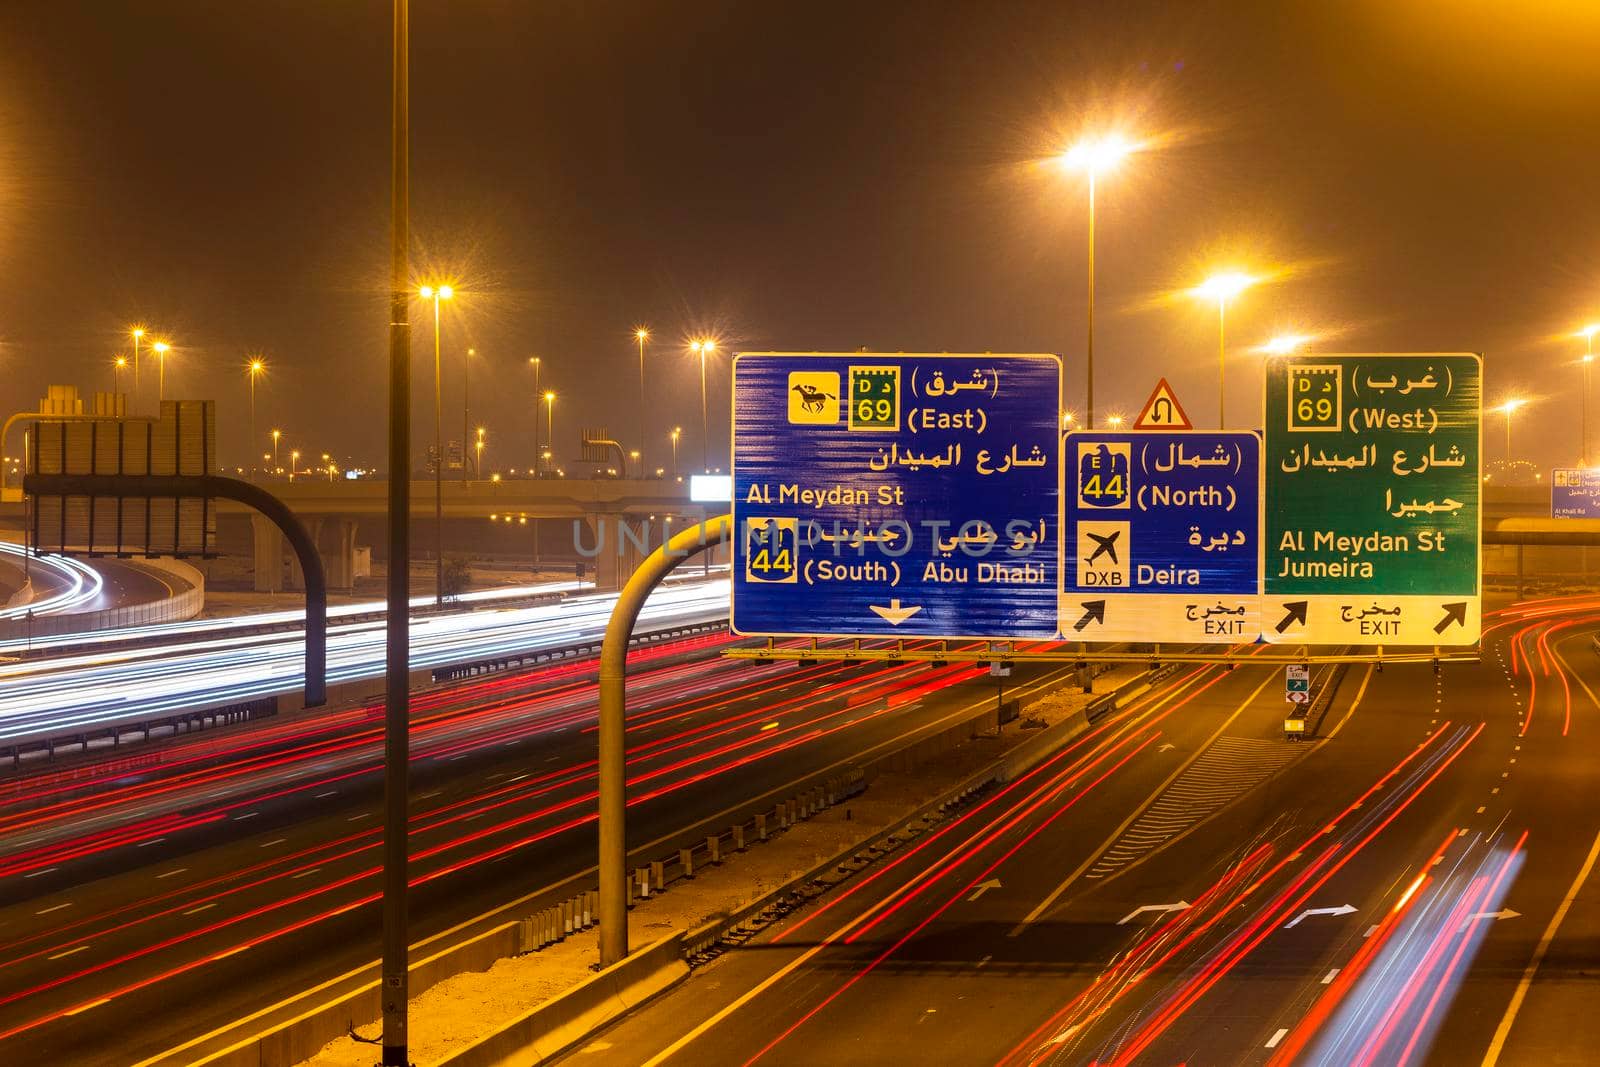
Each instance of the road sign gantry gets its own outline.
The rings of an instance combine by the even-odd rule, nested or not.
[[[1063,532],[1066,551],[1061,609],[1062,635],[1076,640],[1238,644],[1255,642],[1259,634],[1259,499],[1260,442],[1253,432],[1134,431],[1087,431],[1068,434],[1064,446]]]
[[[741,634],[1048,639],[1056,634],[1059,551],[1059,358],[1053,355],[829,354],[741,353],[734,362],[732,629]]]
[[[1470,645],[1480,636],[1481,358],[1473,354],[1357,355],[1306,354],[1271,359],[1265,381],[1263,637],[1273,643],[1373,645]]]

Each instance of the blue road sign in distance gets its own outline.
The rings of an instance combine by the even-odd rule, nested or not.
[[[1551,486],[1551,513],[1553,518],[1600,518],[1600,469],[1584,468],[1559,468],[1552,471]]]
[[[1084,431],[1066,435],[1063,448],[1064,562],[1061,626],[1065,638],[1090,641],[1249,643],[1259,636],[1259,437],[1249,432],[1137,431]]]
[[[1059,536],[1058,411],[1061,363],[1054,355],[934,355],[741,353],[734,362],[732,629],[741,634],[1047,639],[1055,634]]]

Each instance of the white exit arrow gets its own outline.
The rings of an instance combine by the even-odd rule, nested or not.
[[[1307,918],[1314,916],[1340,916],[1354,913],[1357,909],[1349,904],[1335,907],[1308,909],[1285,925],[1285,929],[1293,928]]]
[[[1167,913],[1185,910],[1192,906],[1189,902],[1181,900],[1172,904],[1157,904],[1140,906],[1118,921],[1117,925],[1124,925],[1145,912]]]
[[[899,598],[893,598],[887,607],[875,605],[869,605],[870,610],[884,619],[892,625],[897,626],[922,610],[921,606],[911,605],[902,607]]]
[[[966,898],[969,902],[977,900],[988,890],[1002,888],[1002,882],[997,878],[991,879],[979,884],[973,893]]]

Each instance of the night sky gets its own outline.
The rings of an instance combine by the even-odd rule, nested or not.
[[[1114,127],[1154,143],[1099,186],[1098,407],[1131,413],[1164,373],[1202,426],[1215,421],[1216,308],[1167,295],[1223,265],[1276,275],[1229,310],[1231,413],[1259,409],[1259,358],[1248,349],[1285,329],[1316,333],[1328,351],[1484,351],[1491,403],[1514,391],[1537,399],[1519,418],[1519,451],[1544,464],[1576,460],[1580,342],[1564,336],[1600,314],[1600,146],[1592,113],[1600,96],[1600,6],[1580,2],[1074,3],[574,3],[549,0],[414,0],[412,212],[418,280],[452,279],[462,290],[445,314],[446,437],[460,437],[461,352],[475,346],[473,420],[490,428],[490,464],[518,467],[531,461],[532,355],[543,358],[562,453],[572,454],[578,426],[607,424],[632,445],[640,432],[634,324],[652,327],[647,447],[666,464],[668,428],[684,426],[683,468],[699,457],[699,378],[683,339],[706,332],[732,350],[1058,351],[1067,356],[1070,402],[1081,406],[1085,221],[1083,180],[1040,163],[1085,130]],[[246,353],[265,353],[257,452],[275,424],[297,448],[354,463],[380,458],[385,404],[390,5],[380,0],[5,0],[0,18],[0,407],[30,409],[50,381],[107,389],[125,325],[139,319],[174,339],[168,394],[218,399],[225,461],[244,462]],[[431,416],[431,333],[423,306],[414,310],[419,454]],[[713,463],[725,462],[726,361],[712,369]],[[1497,418],[1486,454],[1500,457]]]

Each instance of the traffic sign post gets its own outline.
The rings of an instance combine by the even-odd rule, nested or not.
[[[1135,432],[1086,431],[1067,434],[1064,447],[1063,529],[1067,560],[1063,568],[1062,636],[1091,642],[1250,643],[1260,634],[1258,583],[1260,535],[1259,502],[1260,441],[1250,432]]]
[[[1052,355],[926,355],[742,353],[734,361],[732,630],[759,636],[845,635],[849,636],[1047,639],[1056,635],[1059,563],[1059,358]]]
[[[1559,468],[1552,471],[1551,486],[1551,518],[1570,518],[1583,519],[1600,518],[1600,469],[1580,468]]]
[[[1471,354],[1369,355],[1305,355],[1274,358],[1268,363],[1265,386],[1263,635],[1268,642],[1361,645],[1469,645],[1480,635],[1481,358]]]
[[[1310,670],[1309,664],[1288,664],[1285,669],[1285,697],[1287,701],[1299,705],[1309,704]]]

